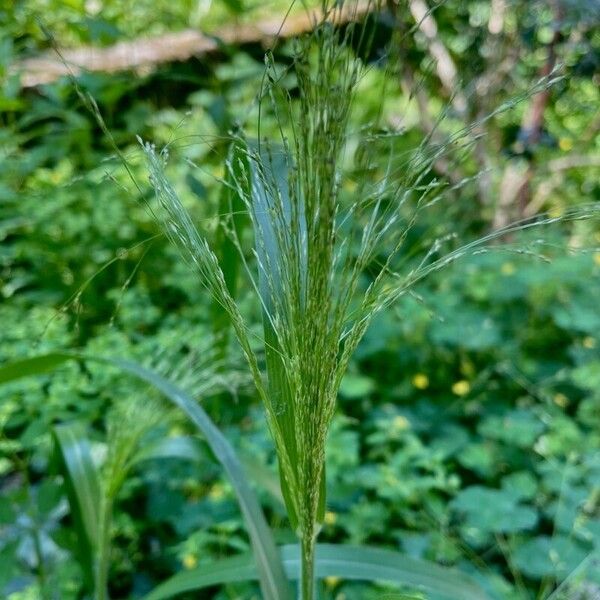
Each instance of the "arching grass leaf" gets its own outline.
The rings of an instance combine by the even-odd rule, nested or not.
[[[434,563],[410,557],[397,552],[366,547],[322,544],[316,546],[316,577],[321,578],[333,576],[348,580],[387,582],[414,588],[435,594],[437,598],[443,598],[449,600],[485,600],[490,598],[470,577],[453,569],[442,567]],[[216,585],[256,579],[257,575],[250,555],[242,555],[213,562],[189,571],[179,573],[147,595],[143,600],[163,600],[187,592],[195,591]],[[287,574],[290,579],[298,579],[300,572],[300,554],[298,545],[287,545],[280,548],[281,556]]]
[[[7,383],[24,377],[43,374],[52,371],[57,367],[69,360],[74,358],[71,354],[56,352],[19,360],[8,363],[0,367],[0,384]]]
[[[86,585],[89,589],[93,589],[95,573],[94,563],[99,542],[100,502],[100,477],[91,455],[89,442],[82,428],[76,424],[63,424],[55,427],[53,433],[61,465],[70,506],[77,533],[77,543],[79,547],[79,561],[83,568]]]

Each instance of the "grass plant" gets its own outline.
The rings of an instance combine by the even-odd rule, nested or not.
[[[243,202],[253,226],[255,268],[249,262],[235,227],[227,228],[262,307],[266,378],[253,346],[248,326],[229,290],[215,251],[197,228],[164,173],[165,152],[157,153],[151,144],[143,144],[157,200],[157,216],[167,234],[197,272],[201,282],[228,315],[253,376],[277,450],[282,490],[290,522],[301,543],[300,598],[313,600],[315,545],[325,507],[325,455],[327,434],[335,408],[338,389],[352,355],[375,314],[409,291],[417,281],[466,254],[484,251],[487,243],[516,231],[557,220],[549,217],[520,222],[470,243],[444,251],[448,238],[435,239],[416,262],[402,252],[419,216],[443,197],[444,185],[429,175],[434,161],[456,145],[469,149],[471,129],[458,132],[443,145],[433,146],[429,138],[409,157],[395,156],[394,134],[367,127],[363,133],[365,169],[378,175],[364,178],[350,198],[343,193],[344,167],[351,133],[348,126],[361,79],[369,67],[352,52],[349,45],[369,46],[368,29],[360,26],[335,27],[340,11],[356,9],[357,4],[323,1],[321,7],[323,16],[311,35],[296,41],[293,60],[296,102],[282,82],[289,73],[280,71],[267,54],[261,111],[271,110],[281,134],[277,141],[261,138],[252,142],[237,134],[228,163],[228,185]],[[596,207],[581,207],[561,216],[561,220],[583,218],[596,213]]]

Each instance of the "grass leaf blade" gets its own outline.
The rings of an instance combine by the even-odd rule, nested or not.
[[[73,359],[73,356],[67,353],[56,352],[14,361],[7,363],[0,367],[0,384],[8,383],[21,378],[47,373],[52,371],[57,367],[66,362]]]
[[[57,426],[52,430],[61,465],[71,512],[78,534],[79,560],[84,572],[87,587],[92,589],[95,577],[95,559],[99,543],[100,502],[101,498],[99,473],[92,459],[89,442],[81,427],[76,424],[63,424]]]
[[[321,578],[333,576],[348,580],[378,581],[413,587],[435,594],[437,598],[443,598],[447,600],[490,600],[470,577],[454,569],[443,567],[431,562],[410,557],[394,551],[377,549],[364,546],[350,546],[327,544],[316,544],[316,577]],[[199,590],[209,586],[247,580],[256,579],[257,575],[250,555],[243,555],[216,561],[193,570],[179,573],[153,590],[142,600],[164,600],[178,594]],[[300,554],[298,545],[287,545],[279,548],[287,575],[291,579],[298,580],[300,573]]]
[[[216,234],[215,244],[217,254],[227,288],[232,298],[236,297],[241,264],[241,260],[235,240],[240,240],[248,220],[245,210],[245,205],[239,189],[236,185],[241,178],[241,164],[245,165],[247,161],[239,146],[234,142],[230,147],[226,163],[225,176],[225,184],[222,189],[219,201],[219,214],[220,222]],[[229,316],[220,304],[213,299],[212,310],[213,329],[218,340],[218,355],[220,359],[225,359],[231,323]]]

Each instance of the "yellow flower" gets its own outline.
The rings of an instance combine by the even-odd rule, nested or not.
[[[561,150],[566,151],[570,151],[573,147],[573,140],[569,138],[560,138],[559,142],[559,146]]]
[[[333,525],[336,523],[337,519],[337,514],[331,511],[326,511],[325,515],[324,516],[324,523],[328,525]]]
[[[183,558],[182,560],[183,564],[186,569],[192,569],[196,567],[198,562],[196,556],[192,554],[186,554]]]
[[[429,381],[428,376],[422,373],[417,373],[412,379],[413,386],[420,390],[426,389],[429,385]]]
[[[595,253],[593,258],[596,265],[600,266],[600,252],[596,252],[598,253]]]
[[[341,578],[336,576],[327,576],[329,577],[325,577],[324,581],[328,587],[334,587],[340,582]]]
[[[514,274],[516,270],[516,268],[513,263],[509,262],[507,262],[502,264],[501,269],[501,273],[504,275],[508,276]]]
[[[216,485],[213,485],[209,493],[209,497],[214,500],[218,500],[222,499],[225,495],[225,491],[223,486],[219,484],[214,484]]]
[[[563,407],[567,406],[569,402],[568,397],[561,393],[557,393],[554,397],[553,400],[555,404],[561,407]]]
[[[596,347],[596,341],[593,337],[589,336],[588,336],[583,339],[582,344],[584,348],[588,349],[592,349]]]
[[[469,393],[471,387],[469,382],[465,380],[459,380],[452,385],[452,392],[459,396],[463,396]]]

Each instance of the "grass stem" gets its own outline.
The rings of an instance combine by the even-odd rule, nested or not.
[[[315,536],[311,530],[302,536],[301,545],[301,569],[300,590],[299,600],[314,600],[316,597],[316,587],[314,567],[315,565]]]
[[[108,577],[110,554],[110,534],[112,518],[112,500],[109,498],[104,498],[101,505],[100,528],[100,538],[97,556],[95,584],[95,592],[94,596],[95,600],[109,600],[108,589]]]

